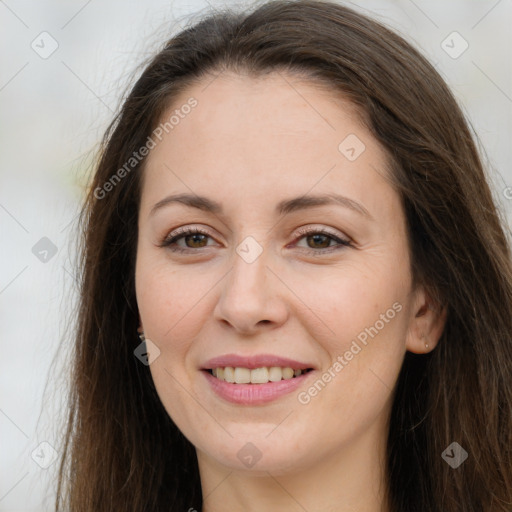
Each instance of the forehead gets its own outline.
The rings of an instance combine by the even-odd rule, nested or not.
[[[371,210],[378,196],[380,202],[393,199],[394,192],[384,178],[388,157],[361,121],[355,106],[338,94],[321,84],[311,83],[294,76],[277,73],[256,77],[225,72],[215,77],[206,77],[181,93],[162,118],[163,123],[173,115],[178,122],[163,135],[149,155],[144,171],[143,204],[149,195],[153,202],[161,200],[164,193],[196,193],[200,195],[215,195],[220,202],[235,202],[249,195],[263,206],[269,199],[276,203],[285,197],[315,193],[335,192],[354,195]],[[196,103],[193,109],[183,108],[192,97]]]

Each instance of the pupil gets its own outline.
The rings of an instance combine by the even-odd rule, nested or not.
[[[321,248],[328,247],[329,245],[329,238],[325,235],[319,234],[315,234],[317,235],[311,235],[309,238],[318,240],[320,237],[320,239],[324,238],[324,242],[323,245],[321,241],[320,240]],[[315,245],[315,247],[318,247],[318,245]]]
[[[193,235],[189,235],[186,237],[187,243],[191,238],[193,241],[193,243],[199,243],[203,240],[202,239],[198,239],[198,237],[203,237],[203,239],[207,236],[203,234],[191,234]],[[188,246],[188,243],[187,244]],[[202,248],[202,245],[201,246]]]

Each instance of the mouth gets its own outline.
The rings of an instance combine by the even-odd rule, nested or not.
[[[270,382],[279,382],[283,380],[292,380],[313,370],[313,368],[299,368],[272,366],[267,367],[265,366],[256,368],[236,367],[227,366],[223,367],[220,366],[203,370],[218,380],[233,384],[252,384],[256,385],[267,384]]]
[[[200,369],[205,378],[207,384],[216,396],[224,400],[238,405],[249,406],[265,405],[288,395],[311,379],[316,369],[314,365],[274,354],[253,354],[249,355],[237,354],[223,354],[205,362]]]

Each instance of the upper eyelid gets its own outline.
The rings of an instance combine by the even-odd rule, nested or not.
[[[293,244],[299,241],[310,234],[320,233],[329,237],[335,241],[340,245],[353,246],[355,240],[343,233],[339,234],[335,233],[332,228],[313,224],[301,226],[294,232]],[[177,228],[166,235],[159,245],[163,247],[175,244],[179,240],[191,233],[196,233],[203,234],[212,239],[217,238],[210,233],[208,229],[194,225],[188,225]],[[315,252],[329,251],[329,248],[320,249],[317,251],[314,249],[304,249]],[[195,251],[204,248],[185,248],[185,250]]]
[[[336,238],[352,240],[349,236],[342,232],[334,228],[322,226],[314,225],[308,225],[305,227],[301,226],[295,231],[298,235],[303,236],[309,233],[323,232],[323,234],[327,234]]]
[[[316,225],[306,225],[298,227],[294,232],[294,235],[303,236],[309,233],[323,232],[325,234],[338,238],[352,240],[349,236],[342,232],[336,232],[335,228]],[[164,239],[171,239],[179,236],[189,234],[187,233],[197,231],[213,238],[215,237],[208,229],[201,226],[192,225],[183,227],[179,227],[169,232]]]

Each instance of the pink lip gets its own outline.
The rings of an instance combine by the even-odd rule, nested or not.
[[[290,359],[281,357],[276,355],[266,354],[262,354],[250,356],[241,356],[234,354],[226,354],[209,360],[203,364],[202,369],[211,369],[221,367],[240,367],[252,369],[264,367],[287,367],[304,370],[310,368],[314,369],[313,365],[303,363]]]
[[[207,371],[203,370],[202,373],[215,393],[222,398],[230,402],[240,405],[255,405],[264,404],[272,401],[295,390],[314,372],[312,371],[290,379],[276,382],[269,382],[265,384],[238,384],[230,383],[216,378]],[[282,366],[280,364],[275,366]]]

